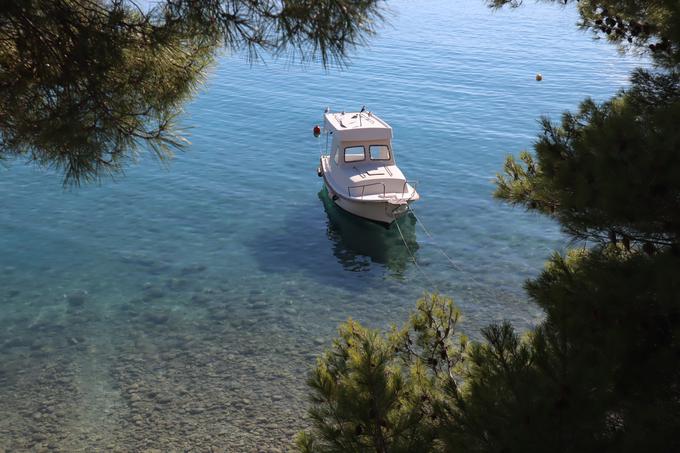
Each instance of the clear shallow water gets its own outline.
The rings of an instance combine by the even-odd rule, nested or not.
[[[304,424],[304,376],[339,324],[349,316],[377,327],[403,321],[419,295],[433,289],[454,297],[465,317],[464,328],[471,337],[492,320],[509,319],[520,329],[528,329],[542,318],[539,310],[524,299],[522,282],[539,271],[551,251],[567,244],[554,223],[492,200],[494,174],[501,170],[505,155],[530,147],[538,130],[537,117],[575,108],[586,95],[602,101],[627,83],[627,73],[638,63],[575,29],[575,11],[531,4],[519,10],[492,13],[475,0],[443,2],[393,2],[390,24],[365,48],[358,50],[345,71],[276,61],[251,65],[238,56],[221,58],[184,118],[193,144],[165,169],[145,158],[116,181],[63,191],[60,176],[15,163],[0,173],[0,449],[23,450],[50,446],[62,451],[180,449],[246,451],[285,449],[293,433]],[[396,230],[388,231],[347,217],[324,200],[321,181],[315,174],[320,144],[310,131],[327,105],[336,110],[355,110],[364,104],[389,122],[395,130],[394,148],[398,163],[410,179],[417,179],[422,198],[415,211],[436,240],[435,245],[412,219],[400,224],[426,278],[415,267]],[[438,251],[439,245],[459,267],[454,269]],[[535,72],[543,73],[543,83],[534,82]]]

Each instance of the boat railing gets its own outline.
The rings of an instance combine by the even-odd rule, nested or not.
[[[407,192],[407,188],[409,184],[413,189],[413,190],[408,200],[409,201],[415,196],[416,192],[416,186],[418,185],[418,181],[414,180],[405,180],[403,185],[402,192],[402,199]]]
[[[351,198],[352,196],[352,189],[357,189],[361,188],[361,193],[360,197],[363,198],[365,193],[365,189],[372,186],[381,185],[383,189],[383,198],[387,197],[386,196],[386,187],[384,183],[380,182],[373,182],[375,183],[371,183],[362,185],[348,186],[348,194]]]

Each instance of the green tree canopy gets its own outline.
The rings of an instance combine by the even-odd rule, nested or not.
[[[524,152],[507,160],[504,173],[498,176],[496,196],[504,201],[552,216],[581,247],[564,256],[554,255],[539,278],[529,281],[526,286],[531,299],[545,310],[547,319],[524,342],[490,342],[472,347],[465,406],[450,423],[448,440],[475,451],[629,451],[641,450],[674,451],[680,448],[680,365],[680,288],[677,278],[680,273],[680,136],[677,125],[680,120],[680,77],[678,73],[680,34],[680,4],[676,1],[581,1],[578,5],[583,27],[590,28],[623,47],[646,48],[658,67],[655,71],[637,69],[631,76],[631,86],[600,105],[587,98],[576,113],[565,113],[558,125],[543,117],[542,130],[532,154]],[[495,420],[508,420],[504,427],[485,428]]]
[[[126,160],[134,159],[141,147],[149,147],[160,159],[169,156],[172,148],[182,146],[183,140],[174,126],[183,104],[194,92],[218,50],[247,51],[252,57],[264,52],[278,55],[284,53],[303,59],[319,60],[325,65],[343,61],[352,47],[363,42],[382,20],[380,0],[335,0],[323,1],[301,0],[167,0],[145,10],[131,0],[4,0],[0,8],[0,158],[23,157],[40,165],[54,167],[64,172],[66,183],[74,183],[121,171]]]
[[[312,430],[300,433],[296,442],[299,450],[308,453],[355,452],[404,453],[437,451],[437,428],[448,405],[446,396],[457,392],[456,371],[461,365],[467,340],[456,331],[460,314],[450,299],[431,294],[418,301],[417,309],[403,328],[394,328],[387,334],[366,328],[351,319],[341,326],[333,347],[320,358],[308,382],[312,391],[310,415],[313,423]]]
[[[680,119],[680,75],[675,72],[656,74],[638,70],[632,75],[632,87],[599,106],[591,100],[584,101],[576,114],[565,113],[560,124],[554,124],[547,118],[542,118],[543,131],[535,146],[535,158],[527,152],[520,154],[520,160],[510,157],[506,162],[504,174],[499,176],[497,194],[500,199],[554,216],[569,234],[576,238],[604,242],[620,240],[628,250],[634,242],[649,249],[662,245],[677,247],[680,243],[680,130],[677,126]]]
[[[680,271],[680,260],[670,252],[649,257],[638,253],[630,254],[611,249],[607,251],[573,251],[566,257],[555,255],[538,278],[527,284],[530,299],[545,310],[547,319],[524,339],[520,339],[509,324],[489,326],[484,331],[486,342],[473,344],[468,353],[468,367],[462,377],[465,383],[454,411],[441,430],[441,438],[451,451],[494,452],[554,452],[651,451],[677,451],[680,446],[680,388],[680,372],[677,359],[680,354],[680,285],[676,277]]]
[[[576,113],[564,113],[558,125],[543,117],[542,129],[532,154],[525,152],[507,159],[504,172],[497,177],[497,198],[553,217],[579,246],[566,256],[554,255],[540,276],[525,285],[531,299],[545,310],[546,320],[522,344],[528,354],[512,354],[519,347],[512,343],[501,348],[479,345],[472,349],[470,387],[460,418],[450,425],[453,437],[478,451],[610,451],[677,451],[680,447],[680,282],[680,132],[680,76],[678,72],[680,41],[680,2],[656,0],[642,2],[631,0],[580,1],[578,6],[584,26],[625,47],[646,48],[657,66],[655,70],[635,70],[631,77],[631,86],[601,105],[587,98]],[[480,429],[469,431],[460,427],[480,426],[501,418],[517,421],[492,435]],[[502,356],[513,357],[512,366],[498,368]],[[500,384],[509,391],[498,392]]]

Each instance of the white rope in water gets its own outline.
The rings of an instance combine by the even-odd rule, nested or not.
[[[395,224],[397,228],[403,243],[407,250],[415,266],[423,276],[430,286],[432,288],[438,293],[439,291],[437,287],[427,275],[424,271],[419,265],[415,256],[408,245],[399,225],[398,220],[395,220],[394,224]]]
[[[487,285],[477,279],[469,272],[467,272],[450,257],[437,242],[421,220],[416,214],[412,207],[409,205],[409,210],[416,220],[416,223],[419,224],[422,229],[431,241],[433,246],[440,252],[454,269],[462,273],[468,274],[467,278],[480,287],[481,290],[485,292],[490,296],[494,298],[501,296],[506,298],[510,298],[514,300],[518,300],[518,297],[506,291],[498,290],[495,291],[488,288]],[[402,234],[402,241],[404,238]],[[415,263],[415,257],[413,257],[414,261]],[[406,245],[405,240],[404,243]]]
[[[414,210],[409,206],[409,210],[413,215],[416,220],[416,222],[421,228],[432,242],[433,246],[440,252],[451,265],[453,268],[462,273],[466,273],[466,271],[451,258],[437,243],[432,235],[422,222],[420,218],[416,214]],[[483,287],[484,286],[481,282],[474,278],[474,276],[470,275],[470,280],[479,285]]]

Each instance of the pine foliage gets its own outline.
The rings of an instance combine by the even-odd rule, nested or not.
[[[499,175],[496,196],[513,204],[518,204],[554,216],[568,233],[577,238],[605,242],[621,240],[626,244],[676,245],[680,242],[680,130],[677,126],[680,118],[680,75],[675,72],[656,74],[638,69],[632,76],[632,87],[599,106],[591,100],[583,101],[577,114],[565,113],[560,124],[554,124],[544,117],[542,121],[543,132],[535,146],[535,158],[525,151],[517,161],[513,156],[507,159],[504,174]]]
[[[506,384],[521,382],[529,385],[488,402],[477,397],[493,390],[482,386],[468,395],[466,407],[488,424],[494,419],[483,416],[490,413],[513,421],[511,434],[503,430],[490,438],[486,432],[476,431],[470,438],[496,441],[483,451],[677,451],[680,447],[680,282],[680,131],[680,76],[678,72],[679,4],[675,2],[581,1],[578,5],[584,24],[595,29],[604,24],[612,41],[622,42],[627,33],[635,33],[632,45],[656,42],[650,49],[659,68],[655,71],[638,69],[631,76],[631,87],[601,105],[586,99],[575,114],[566,112],[558,125],[543,117],[542,130],[531,155],[528,151],[507,159],[504,171],[497,179],[496,198],[554,217],[580,247],[563,256],[555,253],[539,277],[526,283],[528,294],[546,312],[546,320],[525,341],[530,365],[507,374]],[[474,370],[487,361],[498,362],[501,353],[473,356]],[[469,376],[471,388],[494,374],[487,371]],[[523,400],[529,405],[505,406],[507,400]]]
[[[310,414],[313,424],[311,431],[300,433],[296,441],[299,451],[312,453],[335,452],[418,452],[439,451],[435,442],[437,426],[447,406],[447,392],[456,392],[455,371],[461,364],[467,340],[455,331],[460,315],[451,300],[433,295],[419,300],[415,314],[402,329],[393,328],[389,334],[366,328],[351,320],[341,326],[331,349],[320,358],[308,382],[312,392]]]
[[[320,61],[324,64],[342,63],[350,49],[366,40],[382,20],[381,0],[280,1],[272,0],[170,0],[154,3],[143,10],[134,0],[5,0],[0,7],[0,158],[20,157],[44,167],[53,167],[64,173],[65,183],[75,184],[122,171],[126,162],[137,157],[140,149],[146,148],[162,159],[170,156],[173,149],[181,149],[186,142],[175,125],[184,103],[194,94],[218,50],[245,51],[255,58],[261,52]]]
[[[469,352],[462,396],[459,400],[456,416],[450,418],[441,436],[450,451],[507,452],[559,452],[640,451],[677,451],[680,446],[680,387],[680,368],[676,360],[680,355],[680,284],[674,276],[680,275],[680,262],[673,254],[648,255],[610,249],[593,251],[573,251],[567,256],[554,255],[541,275],[526,285],[531,299],[545,310],[547,320],[523,339],[518,338],[509,324],[491,326],[483,330],[485,342],[473,344]]]

